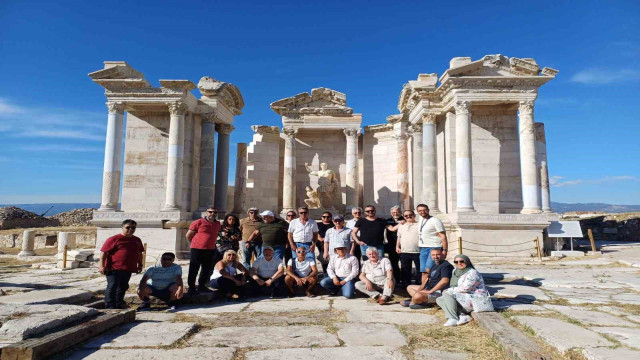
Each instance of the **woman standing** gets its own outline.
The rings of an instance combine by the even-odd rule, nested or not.
[[[241,231],[239,227],[239,222],[238,218],[234,215],[229,214],[224,217],[222,226],[218,234],[216,242],[216,247],[219,253],[222,254],[231,249],[237,252],[239,248],[239,242],[242,236]]]
[[[436,303],[444,310],[447,321],[444,325],[445,327],[467,324],[472,318],[467,314],[473,311],[473,298],[489,297],[489,293],[485,287],[483,279],[481,275],[474,267],[469,258],[465,255],[460,254],[455,256],[454,261],[455,270],[453,272],[450,282],[450,288],[442,292],[442,296],[436,299]]]

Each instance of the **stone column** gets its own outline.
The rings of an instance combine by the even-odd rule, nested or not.
[[[541,205],[543,213],[549,213],[553,212],[550,205],[550,189],[547,158],[546,141],[545,131],[543,123],[535,123],[536,145],[536,157],[538,166],[539,182],[540,183],[539,190],[539,194],[541,201]]]
[[[216,124],[216,130],[218,133],[218,150],[216,166],[215,183],[215,189],[214,206],[218,211],[218,216],[223,216],[227,211],[228,178],[229,174],[229,135],[235,128],[229,124]]]
[[[397,182],[398,202],[402,209],[410,209],[409,184],[408,154],[407,144],[409,136],[406,132],[406,128],[402,127],[396,130],[394,137],[397,141]]]
[[[536,163],[536,145],[534,121],[533,111],[534,105],[534,101],[522,101],[519,105],[519,134],[521,177],[522,184],[523,206],[521,213],[526,214],[541,213],[541,204],[540,197],[538,192],[539,180]]]
[[[430,213],[439,213],[438,202],[438,184],[437,161],[436,119],[436,114],[431,113],[423,114],[422,121],[422,196],[421,201],[430,207]]]
[[[413,209],[417,205],[422,202],[423,178],[423,159],[422,154],[423,150],[422,127],[420,124],[416,124],[408,126],[408,132],[412,137],[412,172],[413,190],[412,194],[413,200]]]
[[[212,114],[206,114],[202,116],[201,143],[199,187],[198,211],[205,211],[208,207],[213,205],[214,201],[214,174],[215,152],[215,116]]]
[[[35,254],[34,250],[35,236],[35,230],[25,230],[23,231],[21,251],[17,256],[22,257],[34,256]]]
[[[76,247],[76,234],[72,232],[58,232],[57,241],[57,243],[58,253],[62,253],[64,251],[64,247],[67,246],[69,251],[70,250]]]
[[[344,129],[344,133],[346,137],[346,182],[346,211],[349,212],[351,208],[358,206],[359,202],[358,179],[358,137],[360,134],[360,129]]]
[[[296,164],[295,149],[295,134],[297,133],[297,129],[290,127],[284,127],[283,130],[285,137],[284,166],[283,189],[283,213],[290,210],[296,210],[295,199],[295,168]]]
[[[180,206],[182,199],[183,161],[185,136],[184,132],[186,105],[182,102],[175,102],[168,104],[170,115],[169,139],[166,188],[165,204],[162,211],[175,211],[180,210]]]
[[[243,211],[246,197],[247,169],[247,143],[238,143],[237,148],[237,152],[236,169],[234,191],[234,207],[232,213],[237,215],[245,212]]]
[[[103,171],[103,179],[102,198],[101,205],[98,211],[117,211],[118,209],[121,175],[123,143],[123,131],[124,107],[122,103],[111,102],[107,102],[108,114],[107,134],[106,136],[104,166]]]
[[[467,101],[459,101],[454,105],[456,114],[455,134],[456,136],[456,181],[457,203],[457,212],[474,212],[473,199],[473,183],[472,166],[471,143],[471,103]],[[425,135],[427,131],[423,128]]]

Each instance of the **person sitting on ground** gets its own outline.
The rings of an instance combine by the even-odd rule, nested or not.
[[[431,250],[431,257],[434,263],[433,267],[430,270],[425,288],[421,288],[421,285],[411,285],[407,287],[407,291],[412,298],[401,302],[401,306],[409,307],[413,309],[422,309],[429,304],[434,304],[438,298],[442,295],[442,291],[448,288],[454,267],[448,261],[444,260],[444,254],[441,249],[435,248]]]
[[[361,280],[355,283],[355,289],[374,299],[378,298],[378,303],[381,305],[387,304],[391,297],[395,284],[391,262],[388,258],[381,257],[377,248],[373,247],[368,247],[366,253],[368,260],[363,263],[359,278]]]
[[[215,265],[213,275],[212,274],[210,285],[214,288],[218,289],[222,295],[229,299],[231,299],[236,294],[239,298],[244,296],[247,270],[238,260],[237,253],[233,250],[227,250],[224,254],[222,259]]]
[[[306,295],[309,297],[315,297],[313,289],[317,283],[318,279],[318,270],[315,262],[306,258],[306,249],[301,247],[296,250],[296,258],[288,261],[287,266],[287,274],[285,278],[285,283],[290,297],[294,297],[294,286],[306,287]]]
[[[241,239],[242,235],[241,231],[239,227],[239,221],[236,216],[231,214],[227,214],[224,218],[222,225],[217,237],[216,243],[216,247],[219,253],[219,254],[223,254],[227,250],[231,249],[237,252],[239,249],[239,242]],[[220,260],[219,257],[216,262]]]
[[[442,292],[442,296],[436,299],[437,304],[444,310],[447,321],[443,326],[453,326],[465,324],[469,322],[471,318],[468,314],[473,310],[472,299],[476,297],[488,297],[489,295],[481,275],[474,267],[469,258],[465,255],[459,254],[454,259],[455,269],[452,274],[449,288]]]
[[[332,295],[336,295],[338,290],[341,290],[342,295],[347,298],[354,298],[354,284],[359,272],[359,263],[358,258],[348,253],[347,248],[343,245],[338,245],[335,249],[337,256],[331,257],[327,268],[328,276],[323,279],[320,284],[323,288],[327,289]]]
[[[263,246],[262,251],[263,255],[255,261],[250,270],[250,281],[252,288],[252,294],[256,296],[262,293],[268,292],[270,297],[277,297],[281,296],[284,283],[284,270],[281,258],[274,256],[274,250],[269,246]]]
[[[176,306],[175,302],[182,298],[184,290],[182,276],[182,268],[178,265],[174,263],[175,253],[167,252],[161,255],[161,261],[160,265],[155,265],[147,269],[142,278],[139,284],[138,293],[139,298],[143,301],[142,305],[137,308],[138,312],[150,308],[150,295],[167,302],[170,310],[175,310]]]

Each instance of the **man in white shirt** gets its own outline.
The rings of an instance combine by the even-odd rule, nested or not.
[[[395,286],[392,264],[388,258],[381,257],[377,248],[373,247],[368,247],[366,253],[368,260],[363,263],[361,272],[359,277],[360,281],[356,282],[355,286],[357,290],[374,299],[377,299],[379,304],[383,305],[387,303],[391,297]]]
[[[354,256],[349,254],[347,249],[344,245],[335,248],[336,256],[331,257],[327,269],[328,276],[323,279],[320,284],[323,288],[327,289],[331,294],[337,294],[337,290],[341,290],[342,295],[347,298],[354,298],[355,282],[359,272],[359,260]]]
[[[296,251],[296,257],[287,261],[287,274],[285,278],[285,284],[288,290],[290,298],[294,296],[294,286],[306,287],[306,295],[309,297],[316,297],[313,291],[318,279],[318,270],[315,262],[306,258],[306,251],[303,247],[299,247]]]
[[[313,241],[317,236],[319,230],[316,221],[309,219],[309,209],[305,207],[298,208],[299,218],[291,221],[288,230],[288,240],[292,251],[292,255],[295,259],[296,255],[295,251],[299,247],[303,247],[307,252],[306,258],[315,261],[315,245]]]
[[[448,243],[445,229],[442,221],[435,217],[429,215],[429,209],[427,205],[423,204],[419,204],[416,209],[418,213],[419,233],[420,261],[420,272],[422,273],[421,284],[421,288],[425,287],[431,269],[435,263],[431,256],[431,249],[438,248],[442,250],[443,259],[446,259],[448,248]]]
[[[249,271],[252,280],[250,280],[253,294],[257,295],[265,292],[269,292],[270,297],[281,296],[284,283],[284,269],[282,263],[282,259],[274,257],[274,250],[269,246],[264,246],[262,250],[263,254],[260,258],[256,259]]]

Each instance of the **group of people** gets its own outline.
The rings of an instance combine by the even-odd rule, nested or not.
[[[399,302],[403,306],[418,310],[435,303],[443,309],[447,318],[446,326],[460,325],[470,321],[468,313],[473,310],[474,299],[489,297],[482,278],[467,256],[461,254],[454,257],[455,266],[447,261],[448,244],[444,224],[436,217],[430,216],[428,206],[420,203],[413,212],[410,208],[402,212],[399,207],[392,207],[390,219],[377,218],[375,206],[365,206],[364,211],[358,207],[352,209],[353,218],[346,222],[342,216],[324,212],[319,222],[309,218],[309,208],[303,207],[286,213],[286,219],[279,219],[269,210],[261,212],[256,208],[249,208],[246,218],[240,220],[230,213],[218,222],[216,208],[208,208],[204,217],[191,223],[185,237],[190,243],[190,260],[187,281],[187,293],[191,295],[216,289],[227,299],[266,295],[272,297],[295,296],[297,289],[309,297],[316,297],[318,285],[330,294],[353,298],[357,291],[376,300],[381,305],[388,303],[397,287],[405,287],[412,299]],[[125,306],[123,300],[132,273],[142,273],[142,254],[144,250],[141,240],[133,235],[137,226],[135,220],[125,220],[122,225],[122,233],[107,239],[101,250],[99,269],[108,278],[104,304],[108,308],[119,308]],[[150,296],[165,300],[172,309],[185,292],[182,278],[182,268],[174,263],[175,254],[168,252],[161,255],[160,263],[146,269],[138,288],[138,295],[143,303],[138,309],[143,310],[150,307]],[[318,262],[323,270],[323,277],[319,273]],[[416,276],[411,275],[415,265]]]

